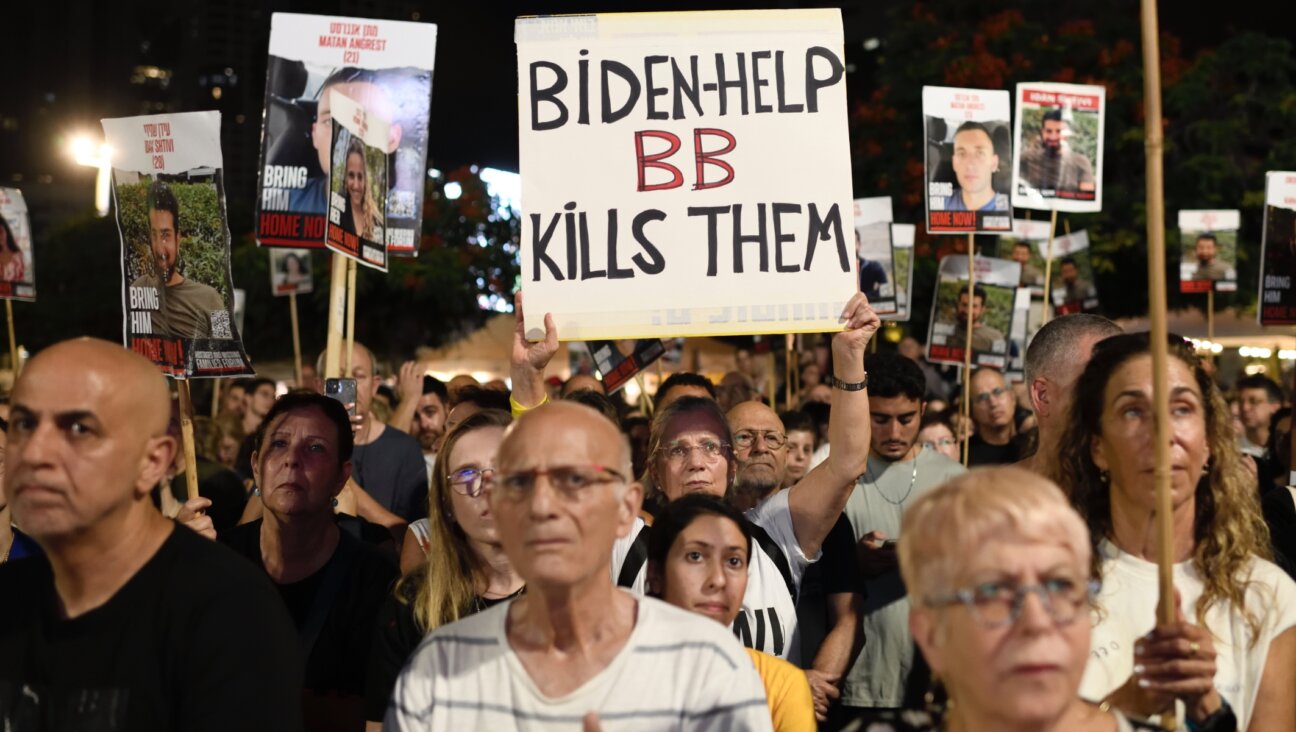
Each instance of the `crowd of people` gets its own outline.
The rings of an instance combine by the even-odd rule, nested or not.
[[[746,352],[723,379],[677,371],[635,410],[589,375],[546,378],[559,338],[551,317],[543,341],[526,341],[519,298],[509,381],[436,380],[414,361],[386,371],[362,343],[349,354],[354,403],[323,395],[323,357],[288,391],[265,378],[224,383],[213,417],[196,419],[199,498],[188,498],[177,406],[157,368],[116,344],[80,338],[36,353],[5,400],[0,509],[0,719],[5,729],[72,730],[600,730],[1249,730],[1296,730],[1296,489],[1287,486],[1292,414],[1281,386],[1259,374],[1221,389],[1189,344],[1172,337],[1169,355],[1176,623],[1158,624],[1150,340],[1095,315],[1061,316],[1040,329],[1027,348],[1023,383],[987,367],[969,373],[969,418],[959,416],[960,390],[906,338],[897,348],[871,343],[881,321],[858,293],[841,313],[842,330],[805,350],[796,392],[775,393]]]

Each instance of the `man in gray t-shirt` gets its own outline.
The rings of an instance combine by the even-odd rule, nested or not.
[[[866,643],[843,684],[840,714],[849,719],[868,714],[861,709],[895,708],[903,705],[908,676],[914,664],[914,645],[908,630],[909,603],[898,569],[894,540],[898,539],[902,513],[919,495],[966,471],[961,465],[933,451],[925,451],[917,442],[925,388],[924,374],[913,361],[894,353],[877,353],[866,359],[866,370],[870,375],[871,445],[867,472],[858,479],[844,511],[854,532],[867,591],[862,622]]]

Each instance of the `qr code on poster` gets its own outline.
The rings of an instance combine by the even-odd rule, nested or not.
[[[233,339],[230,321],[230,314],[228,310],[220,310],[209,312],[211,336],[214,339]]]

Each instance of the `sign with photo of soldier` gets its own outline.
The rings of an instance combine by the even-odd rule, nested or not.
[[[1015,122],[1012,192],[1013,207],[1068,212],[1099,212],[1102,207],[1102,172],[1106,89],[1102,86],[1038,82],[1025,82],[1016,85],[1017,116]]]
[[[1045,276],[1047,249],[1050,226],[1049,221],[1038,221],[1022,219],[1014,219],[1011,234],[1005,234],[999,237],[994,254],[999,258],[1012,260],[1021,264],[1021,272],[1019,286],[1029,288],[1033,297],[1042,298]],[[1056,246],[1053,254],[1057,256]]]
[[[0,299],[34,301],[36,297],[34,266],[34,254],[32,245],[30,225],[26,203],[19,189],[0,187]]]
[[[896,278],[896,297],[897,307],[896,312],[880,316],[884,320],[907,322],[910,318],[910,304],[912,300],[913,272],[914,260],[913,253],[916,228],[913,224],[894,224],[890,225],[893,256],[893,262]]]
[[[364,108],[369,115],[389,122],[388,136],[379,146],[387,159],[383,217],[386,249],[395,256],[415,256],[420,239],[428,137],[428,126],[437,26],[425,23],[284,13],[272,14],[256,218],[257,243],[265,247],[325,247],[334,133],[331,91],[339,93]]]
[[[968,292],[968,263],[965,255],[951,255],[941,259],[929,326],[927,359],[936,363],[964,364],[968,326],[972,329],[972,366],[990,366],[1003,370],[1009,366],[1011,355],[1009,344],[1016,312],[1017,283],[1020,277],[1020,266],[1018,262],[978,256],[974,262],[976,280],[971,298]]]
[[[1089,248],[1089,239],[1087,231],[1082,230],[1054,239],[1053,243],[1054,261],[1051,280],[1050,295],[1056,316],[1082,312],[1091,312],[1098,309],[1099,302]]]
[[[859,271],[860,290],[867,298],[874,310],[879,316],[893,313],[897,311],[896,282],[893,245],[891,237],[892,205],[890,197],[873,197],[854,200],[855,241]]]
[[[837,9],[604,14],[521,18],[516,21],[521,199],[521,286],[526,296],[526,334],[543,338],[543,315],[552,312],[561,338],[580,340],[831,331],[839,329],[838,315],[858,286],[841,11]]]
[[[1011,178],[1009,168],[1012,158],[1010,100],[1008,91],[924,86],[922,95],[924,121],[927,233],[999,233],[1010,231],[1012,226],[1012,205],[1008,194]]]
[[[164,374],[179,379],[253,374],[231,312],[234,304],[220,142],[220,115],[217,111],[102,119],[107,143],[114,152],[112,173],[114,202],[122,246],[124,345],[156,363]]]
[[[1178,224],[1182,249],[1180,268],[1180,293],[1230,292],[1237,291],[1237,257],[1240,210],[1185,210],[1178,213]]]
[[[1259,295],[1258,320],[1263,325],[1296,325],[1296,172],[1271,171],[1266,174],[1265,206]]]

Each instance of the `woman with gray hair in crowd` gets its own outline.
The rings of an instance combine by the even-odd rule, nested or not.
[[[1091,602],[1097,587],[1089,581],[1090,545],[1087,529],[1059,489],[1048,480],[1021,469],[1007,467],[976,470],[922,495],[904,514],[898,553],[901,572],[913,602],[909,628],[934,674],[927,709],[898,712],[892,719],[859,728],[875,732],[894,730],[1015,730],[1045,732],[1141,729],[1118,712],[1085,702],[1077,693],[1089,654]]]

